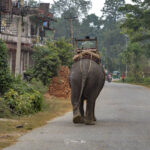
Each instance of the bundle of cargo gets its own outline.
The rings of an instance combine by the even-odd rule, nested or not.
[[[88,36],[84,39],[75,39],[75,56],[73,58],[74,62],[81,61],[79,60],[85,59],[89,59],[94,61],[98,64],[100,64],[100,56],[98,50],[97,38],[91,38]],[[86,42],[88,42],[92,43],[92,47],[87,48],[86,46],[85,48],[83,44]],[[82,48],[78,48],[81,46],[82,46]]]
[[[69,73],[69,68],[65,66],[61,66],[59,71],[58,72],[58,76],[53,78],[52,77],[51,83],[49,89],[50,96],[51,95],[58,97],[67,98],[71,97],[70,96],[70,92],[71,93],[68,79]]]

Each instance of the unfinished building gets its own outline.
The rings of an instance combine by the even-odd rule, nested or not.
[[[4,42],[5,40],[8,49],[9,61],[10,69],[13,74],[15,74],[16,64],[16,56],[18,37],[18,27],[19,17],[22,17],[21,34],[21,43],[20,70],[20,74],[23,74],[26,70],[29,67],[33,65],[32,56],[33,51],[33,47],[34,45],[43,41],[45,33],[45,30],[52,30],[49,25],[51,21],[54,21],[53,16],[53,14],[49,12],[49,3],[41,3],[38,7],[32,8],[28,6],[26,6],[21,9],[19,7],[19,0],[0,0],[0,37]]]

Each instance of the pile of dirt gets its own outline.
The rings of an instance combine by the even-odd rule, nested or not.
[[[69,77],[69,68],[65,66],[61,66],[58,72],[58,76],[53,78],[52,77],[51,83],[49,89],[50,96],[51,95],[58,97],[69,98],[70,98],[71,89],[70,91],[70,89],[68,77]]]

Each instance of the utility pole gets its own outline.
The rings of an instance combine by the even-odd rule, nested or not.
[[[20,73],[21,61],[21,41],[22,27],[22,20],[21,13],[19,17],[18,20],[18,38],[17,43],[16,58],[16,63],[15,72],[15,76],[19,75],[21,72]],[[20,14],[22,10],[23,4],[23,0],[20,0]]]
[[[1,14],[2,8],[2,0],[0,0],[0,34],[1,32],[1,23],[2,21],[1,22],[2,18]]]
[[[78,17],[72,17],[68,18],[63,18],[69,20],[70,26],[70,36],[72,44],[73,46],[74,44],[73,40],[74,38],[73,25],[73,20],[77,18]]]
[[[126,73],[125,71],[126,78],[128,75],[128,68],[127,61],[127,57],[126,59]],[[126,44],[126,52],[127,50],[128,38],[127,34],[126,36],[125,34]]]

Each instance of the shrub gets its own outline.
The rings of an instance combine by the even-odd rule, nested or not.
[[[48,89],[48,87],[43,85],[43,83],[39,80],[38,80],[35,78],[34,77],[28,85],[32,87],[34,89],[38,91],[42,94],[44,94]]]
[[[125,79],[127,81],[125,82],[134,83],[135,81],[134,77],[128,77]]]
[[[8,64],[8,53],[6,47],[6,46],[2,40],[0,38],[0,95],[3,95],[9,88],[11,84],[12,80],[9,69]]]
[[[150,77],[146,78],[144,78],[144,84],[149,85],[150,85]]]
[[[10,118],[11,117],[11,113],[10,110],[4,102],[2,98],[0,98],[0,118],[7,118],[5,117]]]
[[[140,78],[139,76],[138,80],[133,77],[127,77],[126,80],[126,82],[131,83],[138,83],[144,85],[150,85],[150,77]]]
[[[57,75],[57,72],[60,65],[60,59],[59,59],[56,46],[55,47],[54,43],[48,42],[47,45],[38,47],[35,48],[35,51],[33,55],[34,64],[33,71],[33,76],[39,80],[41,80],[44,85],[49,85],[50,81],[50,80],[53,76]]]
[[[48,42],[43,46],[39,46],[35,47],[34,53],[33,56],[34,66],[25,73],[25,80],[26,80],[30,82],[32,78],[36,78],[37,80],[41,80],[44,85],[49,85],[50,83],[51,78],[57,75],[57,71],[58,71],[60,65],[65,65],[70,67],[72,63],[73,52],[73,48],[71,44],[63,38],[55,42]]]
[[[68,41],[63,38],[59,39],[61,40],[56,41],[56,45],[59,58],[61,61],[61,65],[65,65],[66,66],[71,67],[71,66],[73,62],[73,58],[72,60],[73,54],[73,48],[72,44],[68,43],[70,42]]]
[[[6,92],[5,93],[2,100],[1,101],[3,102],[3,106],[8,109],[12,114],[21,115],[25,115],[39,111],[42,109],[43,98],[41,94],[36,90],[34,88],[32,85],[33,84],[27,84],[27,83],[22,81],[21,78],[21,76],[17,76],[19,77],[14,78],[10,89]],[[4,111],[4,107],[3,108]]]
[[[34,78],[33,72],[33,68],[31,67],[27,69],[25,73],[24,71],[23,78],[24,80],[28,82],[31,82],[32,78]]]
[[[19,93],[20,94],[22,94],[26,92],[30,92],[29,93],[33,91],[33,87],[29,85],[25,82],[21,80],[21,76],[16,76],[18,77],[14,77],[13,80],[12,84],[10,88]]]
[[[5,105],[7,105],[11,111],[13,113],[17,115],[25,115],[39,111],[42,109],[42,105],[43,99],[39,92],[34,90],[33,89],[32,93],[22,92],[21,94],[13,89],[10,89],[9,91],[4,94],[4,96],[3,100]]]

